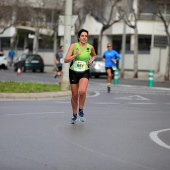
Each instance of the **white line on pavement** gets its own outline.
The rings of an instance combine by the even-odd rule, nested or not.
[[[127,103],[130,104],[135,104],[133,105],[137,104],[135,105],[140,104],[138,105],[142,104],[140,105],[144,104],[148,105],[157,104],[155,103]]]
[[[70,101],[56,101],[55,103],[66,104],[64,103],[70,104]]]
[[[107,102],[93,102],[93,104],[100,104],[113,105],[119,104],[120,103]]]
[[[10,116],[23,115],[32,115],[45,114],[51,114],[62,113],[66,113],[64,112],[38,112],[36,113],[19,113],[9,114],[5,114],[5,116]]]
[[[117,99],[121,99],[134,100],[150,100],[150,99],[143,97],[139,95],[133,95],[133,96],[119,97],[114,98]]]
[[[93,95],[87,96],[87,98],[92,97],[96,97],[100,95],[101,94],[97,91],[94,91],[95,94]]]
[[[170,146],[165,143],[161,140],[159,139],[158,134],[162,132],[169,131],[170,131],[170,129],[162,129],[164,130],[154,131],[149,134],[149,135],[152,140],[159,145],[168,149],[170,149]]]

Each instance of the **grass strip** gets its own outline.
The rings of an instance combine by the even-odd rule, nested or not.
[[[54,92],[61,91],[61,86],[56,84],[41,84],[33,83],[19,82],[15,82],[11,81],[9,82],[0,82],[0,93],[28,93],[45,92]]]

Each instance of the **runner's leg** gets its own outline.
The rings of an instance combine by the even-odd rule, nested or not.
[[[107,79],[107,83],[110,83],[111,85],[112,76],[111,69],[107,69],[107,76],[108,74]]]
[[[112,78],[112,74],[111,69],[107,69],[107,89],[108,93],[110,93],[110,89]]]
[[[78,99],[78,86],[79,88],[78,84],[71,84],[71,91],[72,93],[71,102],[73,113],[73,114],[77,114]]]
[[[61,84],[61,71],[58,71],[57,74],[58,78],[59,76],[58,83]]]
[[[87,78],[81,78],[79,82],[79,109],[83,109],[85,103],[86,97],[86,92],[88,84],[88,80],[89,81]]]
[[[85,103],[86,97],[86,91],[88,84],[88,79],[86,78],[81,78],[79,82],[79,109],[78,116],[79,114],[79,119],[81,122],[85,122],[86,120],[84,116],[83,108]]]

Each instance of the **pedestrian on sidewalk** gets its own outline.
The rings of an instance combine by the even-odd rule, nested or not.
[[[103,58],[104,63],[105,61],[105,67],[107,74],[107,89],[108,93],[110,93],[111,87],[111,83],[114,73],[114,72],[116,68],[117,61],[121,59],[121,58],[117,51],[113,50],[112,48],[112,44],[110,43],[107,44],[107,49],[104,53],[102,58]]]
[[[65,63],[71,62],[69,70],[69,76],[71,87],[72,96],[71,97],[71,102],[73,114],[73,116],[71,119],[71,124],[75,124],[78,118],[77,114],[77,110],[79,107],[78,113],[80,122],[84,122],[86,120],[84,116],[84,112],[83,110],[86,98],[86,92],[89,80],[90,75],[89,66],[91,66],[93,62],[96,58],[96,54],[93,46],[87,43],[88,37],[88,31],[84,29],[81,29],[78,33],[78,42],[71,44],[64,60]]]
[[[8,56],[10,60],[10,65],[11,67],[13,63],[13,59],[15,55],[15,52],[12,47],[9,51]]]
[[[59,80],[58,78],[58,83],[61,84],[61,74],[62,70],[63,56],[63,46],[60,46],[60,50],[58,51],[54,57],[54,61],[56,65],[56,70],[54,76],[55,79],[58,75]]]

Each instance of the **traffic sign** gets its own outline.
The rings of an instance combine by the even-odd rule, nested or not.
[[[71,18],[71,25],[72,27],[75,23],[78,17],[78,15],[72,15]],[[63,24],[65,24],[65,16],[64,15],[60,15],[59,17]]]

